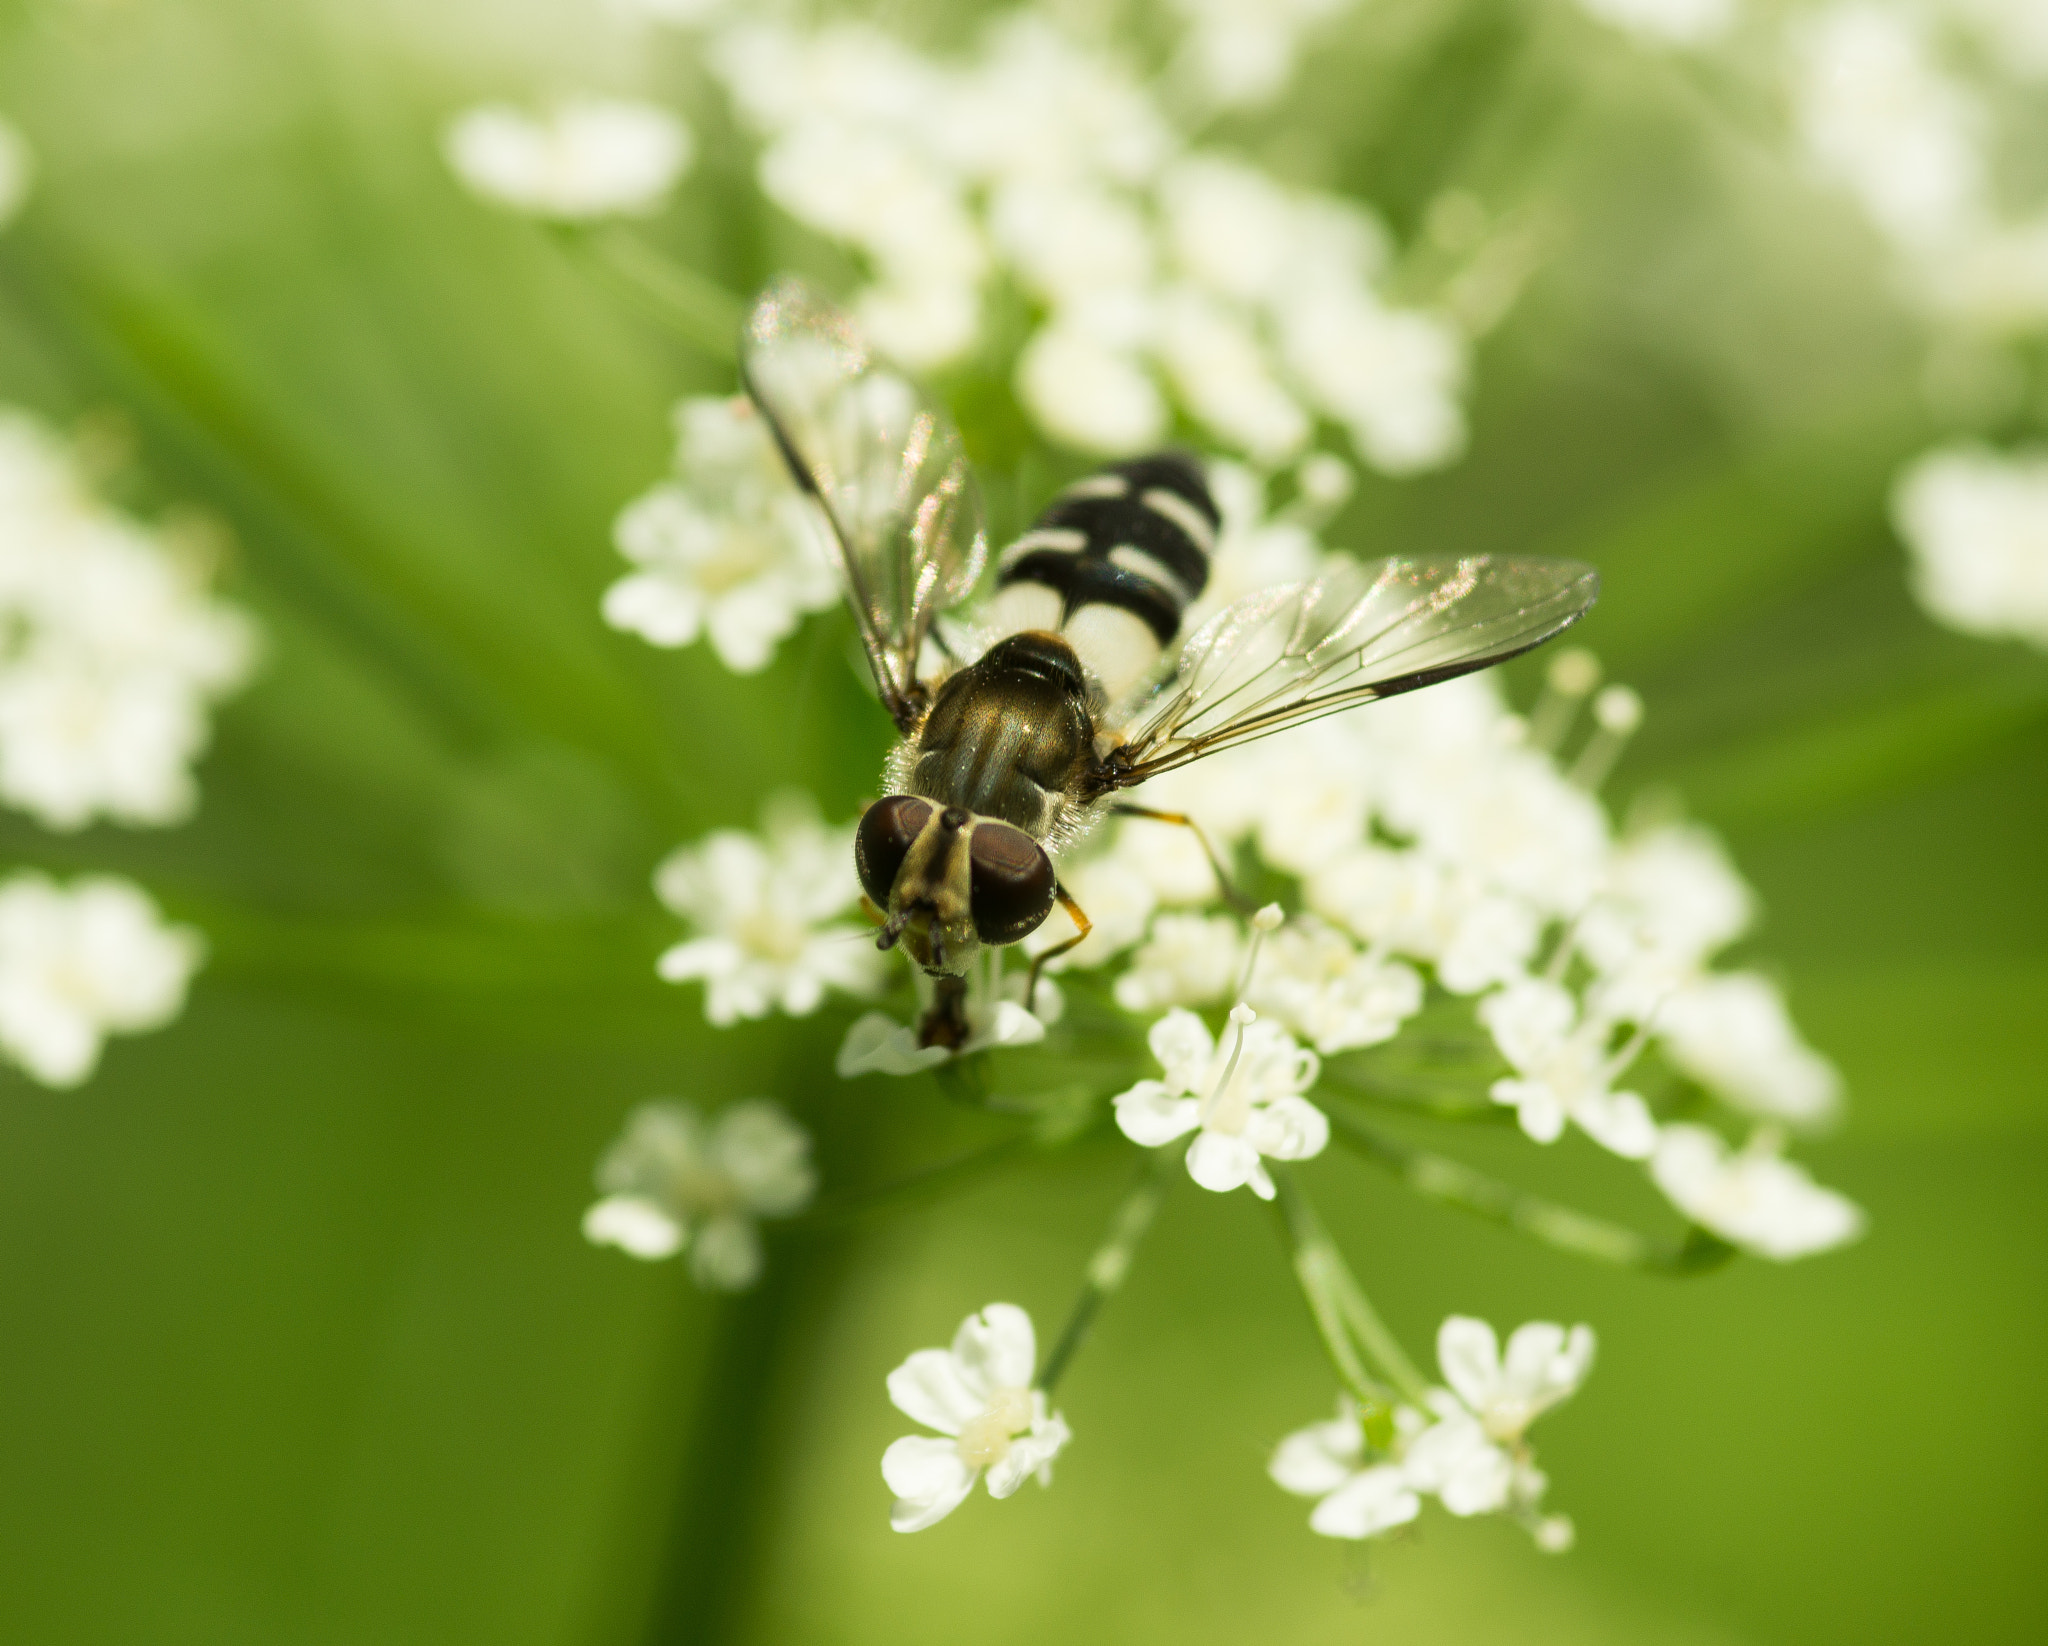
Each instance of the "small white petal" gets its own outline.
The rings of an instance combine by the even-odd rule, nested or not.
[[[647,1260],[661,1260],[675,1255],[684,1246],[685,1230],[661,1205],[633,1195],[611,1195],[595,1203],[586,1211],[582,1224],[583,1236],[593,1244],[614,1246],[632,1256]]]
[[[1162,1082],[1145,1080],[1113,1099],[1114,1113],[1119,1129],[1134,1142],[1146,1147],[1157,1147],[1184,1135],[1199,1124],[1200,1105],[1197,1099],[1173,1096]]]
[[[994,1302],[975,1315],[968,1316],[957,1332],[952,1348],[970,1385],[978,1379],[985,1391],[1027,1388],[1031,1382],[1036,1364],[1035,1335],[1029,1315],[1018,1306]]]
[[[1437,1357],[1445,1379],[1469,1409],[1481,1412],[1493,1400],[1501,1385],[1502,1370],[1498,1337],[1490,1324],[1480,1319],[1453,1315],[1442,1322],[1437,1339]]]
[[[956,1435],[963,1426],[982,1412],[987,1392],[970,1381],[960,1361],[953,1352],[936,1348],[917,1351],[887,1376],[886,1384],[891,1402],[908,1417],[946,1435]]]
[[[1320,1502],[1310,1516],[1310,1529],[1324,1536],[1352,1539],[1365,1539],[1414,1520],[1421,1510],[1419,1497],[1400,1466],[1385,1464],[1358,1473]]]
[[[891,1527],[898,1532],[912,1532],[924,1529],[944,1518],[965,1499],[977,1475],[962,1461],[952,1441],[922,1436],[906,1436],[894,1442],[886,1449],[882,1463],[883,1479],[897,1498],[891,1510]]]
[[[1201,1186],[1216,1192],[1227,1192],[1264,1178],[1258,1149],[1245,1138],[1206,1130],[1199,1134],[1188,1150],[1186,1161],[1190,1177]]]

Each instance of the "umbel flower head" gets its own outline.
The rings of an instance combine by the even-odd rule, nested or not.
[[[127,825],[163,825],[185,820],[198,803],[191,767],[208,742],[208,707],[246,679],[254,657],[254,631],[242,612],[210,596],[200,569],[162,533],[101,502],[74,450],[27,414],[0,409],[0,666],[0,800],[26,811],[49,829],[75,830],[103,816]]]
[[[589,1208],[582,1223],[586,1238],[652,1261],[688,1249],[692,1276],[707,1290],[741,1290],[757,1281],[764,1261],[756,1222],[793,1215],[809,1203],[816,1186],[808,1133],[771,1100],[751,1099],[729,1105],[707,1121],[693,1105],[673,1100],[650,1102],[635,1110],[624,1133],[601,1160],[596,1176],[603,1197]]]
[[[805,612],[826,609],[840,600],[838,580],[813,506],[797,492],[762,420],[743,396],[702,396],[685,399],[675,407],[676,475],[628,505],[614,528],[617,547],[637,569],[605,591],[603,613],[609,624],[666,647],[687,646],[705,634],[724,665],[738,673],[762,669]]]
[[[1044,1392],[1031,1386],[1036,1359],[1035,1333],[1028,1313],[1012,1304],[994,1303],[962,1322],[950,1349],[920,1349],[887,1376],[887,1390],[898,1410],[944,1437],[903,1436],[888,1447],[881,1462],[884,1479],[896,1496],[890,1522],[897,1532],[921,1531],[953,1512],[981,1478],[992,1498],[1007,1498],[1034,1474],[1042,1485],[1050,1485],[1052,1461],[1071,1436],[1063,1417],[1049,1410]]]
[[[1297,1431],[1280,1442],[1268,1470],[1283,1490],[1319,1499],[1310,1519],[1311,1529],[1328,1536],[1362,1540],[1415,1520],[1423,1496],[1434,1496],[1454,1516],[1509,1513],[1527,1524],[1541,1547],[1554,1552],[1570,1546],[1570,1521],[1538,1512],[1548,1482],[1529,1454],[1525,1432],[1537,1417],[1575,1392],[1591,1369],[1595,1342],[1590,1327],[1529,1322],[1511,1334],[1504,1357],[1492,1326],[1471,1316],[1446,1318],[1438,1334],[1438,1363],[1449,1388],[1427,1390],[1426,1409],[1403,1404],[1370,1426],[1352,1398],[1341,1399],[1336,1419]]]

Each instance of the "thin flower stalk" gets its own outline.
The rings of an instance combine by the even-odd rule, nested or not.
[[[1410,1403],[1426,1404],[1429,1385],[1371,1306],[1292,1172],[1274,1173],[1283,1219],[1292,1246],[1295,1271],[1339,1371],[1362,1399],[1385,1403],[1388,1384]],[[1381,1375],[1381,1381],[1367,1376],[1358,1358],[1360,1350]]]
[[[1035,1386],[1050,1395],[1085,1340],[1100,1309],[1118,1292],[1127,1276],[1138,1247],[1149,1230],[1175,1176],[1186,1147],[1170,1146],[1146,1156],[1136,1181],[1112,1216],[1107,1236],[1090,1259],[1080,1293],[1037,1378]]]

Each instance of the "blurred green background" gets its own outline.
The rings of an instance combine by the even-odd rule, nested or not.
[[[885,1371],[997,1296],[1056,1321],[1128,1169],[1128,1148],[1102,1139],[908,1216],[779,1242],[767,1287],[733,1303],[580,1240],[590,1162],[647,1095],[778,1095],[818,1126],[827,1173],[852,1181],[999,1131],[915,1082],[831,1079],[843,1011],[716,1032],[651,966],[672,931],[646,890],[658,855],[799,780],[841,817],[871,788],[886,729],[850,670],[842,618],[814,619],[758,679],[603,628],[612,514],[665,468],[669,402],[731,380],[582,274],[543,233],[466,199],[437,162],[439,125],[469,100],[596,86],[659,91],[690,112],[706,151],[659,236],[737,292],[810,249],[747,202],[747,156],[675,39],[634,47],[573,1],[45,0],[4,9],[0,104],[39,152],[38,195],[0,242],[0,396],[65,421],[119,407],[136,431],[128,501],[214,508],[240,544],[226,582],[267,630],[265,672],[221,717],[194,826],[61,837],[0,821],[5,861],[129,871],[210,936],[211,961],[174,1029],[113,1047],[98,1079],[74,1096],[0,1078],[0,1638],[43,1646],[598,1646],[621,1641],[1774,1642],[2043,1639],[2048,1142],[2039,1045],[2048,991],[2048,657],[1939,631],[1912,606],[1883,508],[1890,475],[1937,433],[1914,392],[1923,341],[1890,301],[1866,231],[1792,174],[1763,109],[1695,63],[1650,55],[1543,0],[1389,0],[1320,56],[1278,136],[1223,130],[1294,175],[1362,193],[1406,236],[1447,185],[1554,213],[1553,256],[1480,358],[1470,459],[1427,481],[1368,484],[1331,537],[1360,547],[1527,548],[1596,560],[1607,594],[1582,633],[1651,711],[1609,798],[1673,786],[1726,837],[1769,914],[1751,949],[1782,969],[1803,1028],[1848,1074],[1852,1122],[1807,1157],[1873,1216],[1861,1246],[1785,1270],[1755,1262],[1683,1283],[1595,1271],[1422,1204],[1334,1153],[1309,1171],[1365,1282],[1413,1345],[1447,1312],[1594,1322],[1602,1364],[1541,1445],[1580,1548],[1548,1560],[1509,1526],[1437,1516],[1370,1554],[1315,1538],[1262,1471],[1272,1441],[1326,1409],[1333,1386],[1264,1215],[1245,1198],[1179,1193],[1061,1395],[1077,1435],[1056,1486],[904,1539],[887,1530]],[[1569,1144],[1541,1160],[1540,1185],[1648,1218],[1655,1207]],[[967,14],[887,13],[926,38],[961,38]],[[1526,1153],[1490,1136],[1464,1152],[1533,1181]]]

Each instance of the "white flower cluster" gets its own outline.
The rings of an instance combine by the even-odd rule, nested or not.
[[[1991,335],[2022,333],[2048,327],[2048,198],[2014,200],[2000,195],[2001,143],[2024,144],[2027,122],[2017,114],[2048,82],[2048,29],[2039,0],[1957,0],[1931,7],[1902,0],[1847,0],[1824,7],[1796,28],[1793,58],[1793,110],[1806,152],[1820,171],[1847,189],[1899,255],[1914,293],[1936,314]]]
[[[633,1112],[625,1131],[600,1162],[596,1176],[603,1197],[589,1208],[582,1223],[586,1238],[646,1260],[666,1259],[687,1247],[693,1278],[705,1289],[733,1291],[752,1286],[764,1266],[757,1221],[794,1215],[810,1202],[816,1186],[808,1133],[771,1100],[751,1099],[728,1105],[708,1122],[693,1105],[675,1101],[652,1101]]]
[[[20,873],[0,882],[0,1049],[39,1083],[58,1088],[77,1086],[92,1074],[108,1034],[140,1032],[162,1026],[180,1012],[188,983],[202,956],[199,935],[188,928],[167,925],[148,894],[128,881],[108,876],[85,876],[64,887],[37,873]]]
[[[799,1016],[815,1011],[829,987],[853,994],[869,993],[882,981],[884,957],[875,950],[870,930],[842,921],[862,897],[853,861],[851,827],[826,827],[808,796],[793,791],[773,797],[764,808],[762,833],[725,829],[672,853],[656,871],[655,888],[662,903],[694,925],[698,934],[670,948],[658,960],[659,976],[670,982],[703,981],[707,1021],[720,1026],[766,1016],[772,1009]]]
[[[1475,1318],[1454,1316],[1445,1320],[1438,1335],[1438,1362],[1448,1388],[1431,1389],[1426,1409],[1399,1406],[1382,1433],[1370,1436],[1355,1401],[1341,1400],[1336,1419],[1292,1433],[1279,1444],[1268,1470],[1276,1483],[1292,1493],[1319,1499],[1308,1524],[1323,1536],[1366,1539],[1415,1520],[1425,1494],[1459,1517],[1506,1512],[1530,1528],[1540,1548],[1553,1553],[1569,1548],[1574,1536],[1569,1518],[1539,1511],[1548,1480],[1535,1465],[1524,1436],[1534,1419],[1575,1392],[1591,1369],[1595,1344],[1591,1328],[1532,1321],[1511,1334],[1504,1359],[1493,1327]]]
[[[27,199],[33,181],[34,169],[33,155],[26,141],[11,123],[0,119],[0,227],[13,219]]]
[[[1968,444],[1943,447],[1922,457],[1902,476],[1892,499],[1895,523],[1914,556],[1914,587],[1924,607],[1940,621],[1966,633],[1991,637],[2018,637],[2048,648],[2048,448],[2004,454]]]
[[[899,1533],[926,1529],[952,1512],[981,1479],[993,1499],[1009,1497],[1030,1477],[1049,1486],[1052,1462],[1071,1436],[1063,1417],[1049,1410],[1045,1394],[1033,1386],[1037,1350],[1032,1322],[1024,1309],[994,1302],[962,1322],[950,1349],[920,1349],[888,1375],[886,1386],[893,1405],[915,1421],[937,1431],[937,1436],[907,1435],[888,1447],[882,1461],[883,1478],[896,1497],[890,1523]]]
[[[537,114],[497,103],[469,109],[451,122],[443,138],[444,157],[460,181],[475,194],[518,211],[567,222],[621,215],[638,216],[656,212],[692,162],[693,140],[687,126],[670,111],[652,104],[612,98],[581,97],[564,100]]]
[[[684,399],[675,407],[675,474],[627,506],[615,524],[615,544],[636,570],[607,589],[602,608],[607,623],[665,647],[681,647],[705,635],[723,663],[737,673],[761,670],[804,613],[834,606],[840,599],[839,581],[816,509],[797,490],[761,419],[745,397],[701,396]]]
[[[1022,14],[996,24],[971,62],[941,63],[864,24],[834,23],[811,32],[742,17],[710,27],[705,52],[745,118],[765,139],[758,175],[764,192],[799,222],[859,250],[875,277],[854,307],[882,352],[914,368],[952,363],[977,347],[991,279],[999,272],[1027,296],[1039,317],[1017,360],[1015,382],[1021,401],[1050,437],[1084,452],[1130,453],[1166,435],[1174,406],[1225,445],[1270,465],[1302,453],[1321,419],[1342,426],[1365,461],[1394,474],[1440,466],[1463,450],[1466,343],[1446,320],[1389,304],[1377,290],[1389,248],[1378,220],[1350,200],[1287,187],[1237,158],[1190,148],[1148,91],[1117,64],[1077,46],[1041,18]]]
[[[95,498],[71,450],[30,415],[0,408],[0,735],[0,801],[24,810],[50,829],[76,829],[101,817],[136,826],[174,823],[190,814],[198,799],[190,767],[208,741],[210,705],[245,680],[253,658],[253,629],[239,611],[214,598],[170,538]]]

